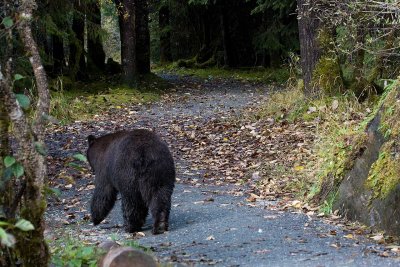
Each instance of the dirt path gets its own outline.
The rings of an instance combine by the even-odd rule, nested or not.
[[[53,238],[68,234],[90,242],[99,242],[112,238],[119,240],[134,239],[141,245],[151,248],[155,256],[164,262],[179,262],[196,265],[243,266],[399,266],[400,261],[393,257],[381,257],[384,253],[384,248],[367,240],[362,236],[349,236],[346,230],[334,225],[327,224],[321,219],[296,212],[281,211],[277,206],[277,201],[262,201],[249,203],[246,199],[248,187],[243,182],[242,168],[233,166],[255,155],[237,147],[233,148],[224,145],[232,136],[221,137],[213,132],[208,132],[207,125],[211,123],[221,132],[229,132],[231,126],[225,122],[225,118],[240,118],[242,108],[259,104],[269,91],[267,87],[253,84],[218,80],[200,80],[189,77],[184,78],[171,75],[165,77],[175,85],[175,91],[168,94],[158,103],[145,106],[132,106],[113,109],[107,114],[100,114],[90,122],[78,122],[61,128],[51,135],[49,145],[52,164],[50,168],[53,186],[60,187],[62,194],[59,201],[50,200],[47,213],[48,237]],[[68,157],[78,152],[84,152],[86,148],[86,135],[91,134],[100,134],[134,127],[144,127],[154,129],[169,143],[176,159],[178,183],[174,192],[170,223],[170,231],[162,235],[154,236],[150,234],[151,219],[149,218],[143,230],[143,235],[134,237],[123,232],[119,202],[103,224],[95,228],[88,221],[88,211],[90,198],[93,188],[93,177],[89,174],[67,171],[62,167]],[[221,159],[229,158],[229,162],[201,158],[202,151],[208,155],[223,153]],[[197,144],[197,139],[203,140],[208,147],[211,141],[221,144],[210,149]],[[74,178],[75,184],[69,185],[69,177]],[[237,157],[233,157],[228,153],[237,153]],[[257,142],[251,146],[257,147]]]

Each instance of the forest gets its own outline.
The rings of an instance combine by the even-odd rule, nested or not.
[[[0,266],[107,266],[123,262],[128,266],[173,266],[177,263],[190,266],[206,265],[229,266],[310,266],[310,262],[323,265],[328,256],[334,266],[345,264],[344,259],[356,254],[349,266],[395,266],[400,256],[400,165],[399,161],[400,107],[399,59],[400,53],[400,1],[396,0],[279,0],[17,0],[0,0]],[[164,172],[177,174],[173,189],[169,230],[167,214],[166,233],[158,234],[145,219],[149,207],[144,208],[144,229],[124,232],[129,207],[121,189],[106,195],[108,188],[98,182],[99,170],[111,170],[115,158],[102,159],[105,148],[95,150],[105,164],[90,162],[88,148],[104,134],[133,129],[148,129],[167,143],[175,165]],[[93,208],[99,208],[107,218],[93,224]],[[136,154],[136,148],[127,147],[121,154]],[[95,205],[97,200],[106,202],[104,210]],[[157,223],[150,204],[150,219]],[[144,158],[139,165],[151,165]]]

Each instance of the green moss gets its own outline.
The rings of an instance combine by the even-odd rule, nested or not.
[[[313,73],[312,83],[314,87],[319,88],[324,95],[332,96],[334,95],[341,94],[345,91],[343,83],[340,72],[340,68],[336,57],[324,56],[321,57],[316,66]]]
[[[346,132],[344,131],[335,136],[330,136],[329,139],[324,141],[324,149],[319,149],[319,156],[323,159],[317,177],[318,177],[317,186],[318,190],[314,190],[314,195],[308,196],[318,201],[325,201],[331,193],[336,191],[344,177],[344,174],[353,168],[355,160],[364,146],[364,144],[367,139],[367,135],[356,131],[352,131]]]
[[[46,200],[44,199],[37,201],[30,199],[28,203],[28,200],[21,209],[20,214],[21,218],[26,219],[34,225],[35,229],[28,231],[14,231],[13,233],[17,239],[16,248],[17,255],[22,261],[24,263],[23,266],[40,266],[47,265],[48,261],[49,254],[48,247],[44,239],[44,220],[43,216],[47,206]],[[34,194],[34,189],[28,185],[26,190],[31,194]]]
[[[166,66],[160,66],[154,69],[155,73],[159,73],[170,72],[180,75],[187,75],[194,76],[207,79],[218,78],[222,78],[253,82],[272,83],[278,83],[282,84],[286,82],[289,78],[290,73],[288,69],[280,68],[272,69],[274,68],[250,68],[232,69],[212,67],[208,68],[200,68],[178,67],[176,63]]]
[[[318,44],[320,48],[323,52],[325,54],[330,53],[335,49],[334,45],[334,41],[332,33],[329,29],[323,27],[319,29],[317,38]]]
[[[382,105],[380,110],[381,114],[381,124],[379,129],[385,138],[385,142],[381,147],[379,156],[376,162],[372,165],[365,185],[372,190],[374,198],[385,198],[400,182],[400,151],[399,153],[400,145],[399,143],[400,139],[400,122],[398,119],[400,115],[400,102],[399,104],[400,95],[399,91],[400,87],[398,81],[390,87],[383,100]]]
[[[335,48],[333,35],[331,31],[325,28],[321,28],[318,33],[317,41],[321,50],[321,56],[314,69],[311,83],[314,88],[318,88],[318,91],[325,95],[330,96],[341,94],[345,91],[342,75]]]
[[[385,198],[400,182],[400,164],[398,163],[399,159],[393,158],[389,152],[394,144],[391,142],[385,144],[380,154],[378,159],[372,166],[370,170],[368,178],[366,182],[367,187],[373,190],[373,196],[377,198]]]

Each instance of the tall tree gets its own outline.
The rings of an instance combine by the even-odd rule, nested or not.
[[[150,73],[150,41],[149,24],[148,26],[149,20],[149,12],[148,8],[149,8],[148,0],[135,0],[135,15],[136,45],[136,68],[138,73],[143,74]]]
[[[102,43],[101,36],[101,16],[100,7],[98,1],[92,1],[88,5],[86,14],[87,18],[88,31],[87,41],[88,49],[88,65],[89,69],[104,70],[105,66],[105,54]]]
[[[121,46],[121,56],[123,75],[123,82],[131,86],[135,85],[139,79],[139,74],[145,74],[150,72],[150,39],[148,21],[149,17],[148,4],[148,0],[115,0],[118,11],[119,24],[120,28]]]
[[[74,1],[74,9],[72,21],[72,28],[69,37],[69,75],[72,80],[78,79],[81,80],[87,77],[86,70],[86,63],[84,53],[84,48],[85,30],[84,32],[85,24],[85,18],[84,20],[85,12],[85,7],[83,2],[79,1]]]
[[[234,58],[234,54],[232,50],[231,38],[230,37],[229,25],[228,20],[227,22],[228,17],[226,13],[226,1],[222,0],[220,0],[219,3],[219,12],[221,36],[222,48],[223,46],[224,64],[225,66],[234,67],[236,64]]]
[[[299,37],[300,43],[301,65],[302,72],[304,83],[304,89],[306,94],[310,96],[313,95],[318,88],[314,88],[314,86],[312,83],[312,75],[315,68],[320,58],[320,49],[318,45],[317,38],[318,30],[320,26],[320,22],[313,13],[312,4],[313,1],[309,0],[297,0],[298,12],[298,17]]]
[[[168,3],[162,3],[160,8],[159,9],[159,20],[160,42],[160,61],[162,64],[165,63],[170,62],[172,61],[171,44],[171,39],[170,18],[170,9]]]
[[[135,85],[137,78],[136,55],[136,47],[135,14],[135,0],[115,0],[116,5],[118,10],[118,17],[120,30],[121,48],[121,56],[122,66],[123,82],[131,86]]]

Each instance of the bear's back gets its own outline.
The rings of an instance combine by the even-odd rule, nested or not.
[[[128,179],[139,179],[148,180],[146,182],[159,184],[160,182],[169,184],[175,182],[175,172],[174,161],[166,143],[162,140],[154,133],[148,130],[142,129],[138,129],[130,131],[123,131],[110,134],[99,137],[96,142],[104,147],[100,149],[103,153],[102,159],[97,163],[106,166],[106,171],[111,179],[121,175],[132,174]],[[120,185],[114,184],[117,187],[123,186],[123,182],[118,180]]]

